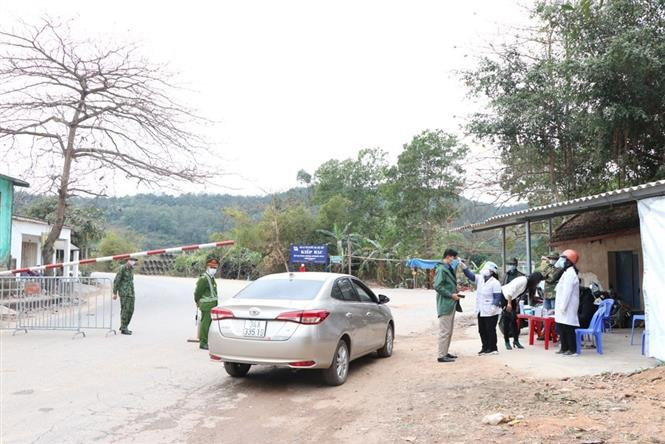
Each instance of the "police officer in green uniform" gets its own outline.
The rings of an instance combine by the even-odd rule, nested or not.
[[[132,331],[128,329],[134,310],[135,290],[133,280],[134,267],[137,261],[135,258],[129,258],[124,265],[120,268],[115,277],[113,284],[113,300],[120,296],[121,310],[121,321],[120,332],[125,335],[131,335]]]
[[[214,258],[208,258],[206,272],[198,278],[194,294],[195,301],[201,312],[201,319],[199,329],[199,347],[204,350],[208,350],[208,335],[211,322],[211,310],[218,305],[217,287],[214,276],[220,263]]]
[[[554,267],[554,263],[558,260],[558,254],[555,253],[548,256],[541,257],[541,264],[540,271],[543,276],[545,282],[544,291],[544,307],[547,309],[554,309],[555,290],[554,290],[560,278],[563,273],[563,269]]]

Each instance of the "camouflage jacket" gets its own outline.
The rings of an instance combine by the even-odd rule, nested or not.
[[[123,265],[119,270],[116,275],[113,284],[113,293],[118,295],[122,297],[133,297],[135,296],[133,280],[133,268]]]
[[[555,299],[555,287],[564,271],[564,268],[557,268],[550,264],[549,262],[543,261],[541,265],[540,271],[543,276],[545,284],[544,287],[544,295],[545,299]]]

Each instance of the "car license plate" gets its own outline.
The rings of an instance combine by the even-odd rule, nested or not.
[[[248,337],[265,337],[266,331],[266,327],[267,321],[263,320],[245,320],[244,325],[243,332],[243,336]]]

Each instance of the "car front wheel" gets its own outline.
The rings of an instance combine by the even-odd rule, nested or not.
[[[382,358],[386,358],[391,356],[393,351],[394,333],[394,329],[392,325],[393,324],[389,324],[386,331],[385,340],[384,346],[377,351],[378,356]]]
[[[344,340],[340,340],[335,351],[331,367],[323,371],[323,378],[327,385],[336,386],[343,384],[347,379],[349,367],[349,349],[347,344]]]
[[[229,362],[225,362],[224,367],[227,373],[232,377],[242,377],[246,376],[250,369],[251,365],[249,364],[233,363]]]

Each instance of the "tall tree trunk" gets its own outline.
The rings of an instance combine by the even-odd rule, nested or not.
[[[67,201],[69,194],[69,186],[72,162],[74,157],[74,145],[78,120],[80,116],[82,108],[84,104],[85,96],[82,96],[77,108],[74,114],[68,131],[66,147],[64,153],[64,161],[62,173],[60,180],[60,186],[58,192],[58,201],[56,211],[56,217],[54,221],[50,232],[42,248],[42,260],[44,265],[51,263],[53,256],[55,242],[58,240],[65,222],[66,214]]]
[[[65,154],[64,164],[58,194],[58,199],[56,211],[56,216],[48,236],[42,248],[42,264],[48,264],[52,262],[55,243],[59,237],[65,222],[69,182],[73,155],[73,150],[68,148]]]

